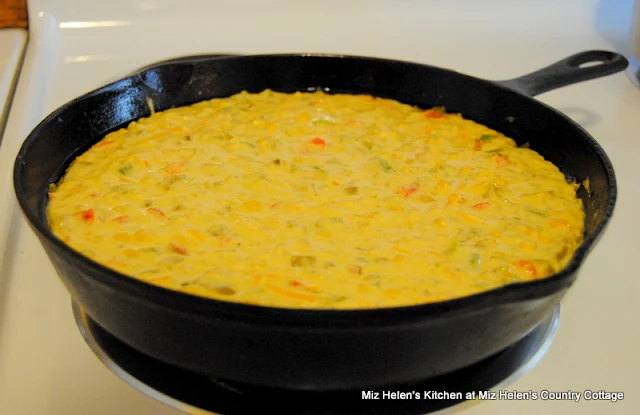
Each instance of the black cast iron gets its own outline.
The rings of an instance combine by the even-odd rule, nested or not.
[[[48,116],[30,134],[17,156],[14,172],[15,191],[22,210],[74,300],[103,328],[142,353],[173,365],[221,379],[282,388],[313,390],[368,388],[420,380],[460,369],[494,354],[521,339],[549,315],[576,278],[580,266],[611,217],[617,195],[613,168],[601,147],[582,128],[557,111],[526,96],[625,70],[627,59],[613,52],[593,51],[578,54],[532,74],[504,82],[490,82],[428,65],[383,59],[326,55],[269,55],[214,57],[192,57],[151,67],[71,101]],[[50,232],[45,215],[48,184],[56,182],[70,161],[104,136],[138,118],[150,116],[149,97],[157,111],[215,97],[226,97],[242,91],[258,92],[268,88],[282,92],[305,91],[318,88],[333,92],[375,95],[426,108],[438,105],[495,129],[536,150],[576,181],[590,180],[590,192],[580,191],[586,213],[585,239],[568,267],[555,275],[538,281],[514,284],[472,296],[426,305],[370,310],[312,310],[268,308],[202,298],[150,285],[103,267],[69,248]]]

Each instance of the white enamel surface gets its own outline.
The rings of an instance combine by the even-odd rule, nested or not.
[[[3,120],[6,117],[10,104],[13,93],[13,89],[17,73],[19,72],[22,54],[26,43],[27,35],[27,31],[20,29],[5,29],[0,31],[0,101],[2,104],[0,114]]]
[[[27,39],[27,31],[22,29],[4,29],[0,31],[0,148],[2,145],[2,134],[12,101],[14,88],[20,69],[23,53]],[[8,226],[8,221],[0,219],[0,263],[7,238]],[[0,176],[0,189],[11,189],[11,176],[6,174],[2,168],[2,176]],[[5,198],[0,198],[0,218],[12,201]]]
[[[181,413],[157,402],[126,385],[99,362],[82,339],[75,326],[68,295],[14,201],[10,170],[21,142],[44,116],[66,101],[154,61],[181,55],[227,52],[243,53],[322,52],[379,56],[423,62],[490,79],[505,79],[532,71],[578,51],[589,49],[609,49],[628,54],[632,0],[546,0],[519,2],[506,0],[464,1],[299,1],[285,0],[191,1],[147,0],[98,2],[29,0],[30,40],[14,104],[0,151],[0,231],[0,238],[8,238],[0,271],[0,413],[15,415],[105,415],[109,414],[174,415]],[[638,371],[640,367],[638,319],[640,311],[637,257],[640,250],[640,221],[636,210],[640,202],[640,116],[640,90],[623,73],[563,88],[538,97],[580,123],[601,143],[615,165],[620,193],[615,215],[603,238],[588,258],[576,284],[563,301],[559,330],[546,358],[509,389],[521,390],[582,391],[586,389],[626,392],[623,402],[513,401],[482,402],[463,411],[472,415],[517,414],[631,414],[640,412]]]

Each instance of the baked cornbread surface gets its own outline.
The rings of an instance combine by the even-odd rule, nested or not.
[[[322,92],[285,94],[267,90],[256,94],[246,93],[155,113],[110,134],[74,160],[59,183],[51,186],[47,211],[50,228],[57,237],[88,258],[131,277],[174,290],[227,301],[287,308],[344,309],[392,307],[442,301],[489,290],[506,284],[544,278],[564,268],[583,239],[584,214],[575,183],[568,183],[558,168],[531,149],[518,147],[510,137],[440,108],[424,110],[391,100],[360,95],[330,94]]]

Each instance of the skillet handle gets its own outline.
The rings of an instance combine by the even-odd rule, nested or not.
[[[579,53],[568,57],[551,65],[526,75],[514,79],[494,82],[498,84],[528,96],[534,96],[558,88],[572,84],[605,76],[625,70],[629,63],[625,57],[614,52],[593,50]]]

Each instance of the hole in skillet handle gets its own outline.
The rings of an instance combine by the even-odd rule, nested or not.
[[[629,63],[625,57],[615,52],[594,50],[583,52],[573,55],[532,73],[510,80],[494,82],[498,84],[528,96],[534,96],[555,89],[576,83],[598,78],[623,71],[628,67]]]

